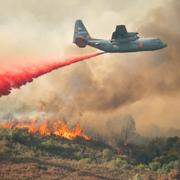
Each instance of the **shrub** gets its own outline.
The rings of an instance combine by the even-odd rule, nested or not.
[[[141,176],[138,174],[136,174],[133,178],[132,180],[142,180]]]
[[[79,161],[79,162],[83,164],[89,164],[93,161],[89,158],[84,158]]]
[[[113,154],[112,150],[105,148],[107,149],[104,149],[102,153],[103,153],[103,157],[108,160],[111,160],[113,155]]]
[[[53,145],[53,141],[49,140],[45,140],[47,141],[43,141],[41,144],[45,146],[48,146]]]
[[[145,164],[139,163],[141,164],[139,164],[135,167],[139,170],[144,170],[146,168]]]
[[[180,160],[176,160],[175,162],[174,160],[174,168],[176,169],[180,169]]]
[[[107,163],[104,164],[108,165],[106,166],[112,169],[117,168],[115,160],[112,160]]]
[[[160,162],[162,164],[166,164],[172,161],[174,161],[179,158],[178,157],[177,155],[173,153],[170,153],[166,155],[163,155],[154,159],[156,162]]]
[[[10,157],[11,153],[11,151],[8,147],[4,146],[0,148],[0,159],[4,159],[5,158]]]
[[[151,162],[150,164],[149,162],[149,167],[151,170],[156,171],[160,168],[161,164],[158,162]]]
[[[112,168],[117,168],[124,167],[128,166],[128,162],[125,160],[118,158],[114,160],[111,160],[108,164],[109,167]]]
[[[127,161],[120,158],[117,158],[115,161],[115,163],[117,167],[121,167],[129,164],[128,163]]]
[[[82,158],[82,154],[79,150],[78,152],[74,152],[73,154],[75,158],[79,160],[80,159]]]
[[[168,165],[169,169],[173,169],[174,167],[175,162],[173,161],[169,162]]]
[[[128,156],[126,155],[118,155],[117,157],[123,160],[128,160]]]
[[[67,143],[60,145],[65,149],[71,148],[71,146]]]
[[[177,167],[175,166],[178,166],[178,161],[172,161],[166,164],[163,164],[162,169],[164,172],[168,172],[172,169]]]

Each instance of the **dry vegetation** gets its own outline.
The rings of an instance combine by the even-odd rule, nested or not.
[[[105,179],[109,180],[113,179],[132,180],[139,180],[144,179],[149,180],[153,179],[166,180],[172,179],[176,180],[180,179],[180,139],[176,137],[164,139],[165,138],[160,138],[149,141],[148,145],[141,146],[130,144],[124,146],[120,143],[124,153],[122,154],[108,145],[104,143],[92,140],[88,141],[78,138],[72,141],[54,136],[41,136],[37,134],[28,134],[25,129],[0,129],[0,179],[90,179]]]

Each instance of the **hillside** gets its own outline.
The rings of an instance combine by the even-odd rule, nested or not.
[[[42,136],[37,133],[33,134],[29,134],[26,129],[0,129],[0,179],[105,179],[109,180],[114,179],[133,179],[131,180],[140,179],[176,179],[180,178],[180,138],[176,137],[168,138],[157,138],[149,141],[147,145],[137,145],[133,144],[119,145],[119,147],[114,148],[100,141],[88,140],[78,137],[73,140],[71,140],[53,135],[49,136]]]

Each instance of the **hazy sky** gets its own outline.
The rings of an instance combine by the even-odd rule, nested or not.
[[[65,44],[71,46],[74,22],[77,19],[81,19],[85,22],[92,36],[110,38],[112,32],[117,24],[126,24],[129,30],[137,30],[138,27],[137,22],[143,20],[147,13],[150,10],[161,5],[162,0],[152,0],[154,1],[142,0],[127,1],[121,0],[114,0],[110,1],[106,0],[93,0],[89,1],[77,0],[69,1],[55,0],[49,1],[51,0],[15,0],[17,1],[10,0],[4,1],[0,0],[0,51],[1,55],[5,55],[14,54],[19,56],[26,55],[45,55],[49,54],[56,55],[60,55],[64,53]]]

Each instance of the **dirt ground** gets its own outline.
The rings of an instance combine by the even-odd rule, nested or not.
[[[150,180],[157,179],[157,178],[156,174],[147,172],[138,172],[133,170],[119,169],[110,169],[102,166],[90,165],[85,165],[72,161],[61,160],[57,160],[53,159],[54,160],[42,160],[44,161],[36,160],[26,160],[23,162],[1,162],[0,165],[0,179],[5,180],[20,180],[18,179],[27,180],[32,180],[36,179],[51,180],[49,179],[57,180],[61,179],[68,180],[127,180],[134,177],[137,174],[141,174],[142,179]]]

